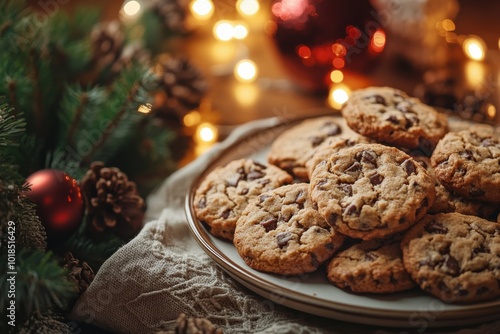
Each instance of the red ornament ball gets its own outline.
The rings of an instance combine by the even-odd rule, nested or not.
[[[46,230],[47,234],[49,240],[59,240],[67,237],[77,230],[82,220],[84,209],[84,205],[80,189],[76,180],[72,178],[62,171],[50,169],[45,169],[36,172],[29,176],[26,181],[30,186],[31,190],[24,194],[37,205],[37,213]]]
[[[276,50],[284,67],[299,84],[308,90],[317,91],[327,90],[332,83],[331,74],[334,70],[340,71],[347,75],[351,73],[361,73],[369,70],[384,48],[385,44],[385,33],[382,28],[381,19],[368,0],[351,1],[339,0],[279,0],[272,3],[271,10],[271,27],[268,31],[272,36]]]

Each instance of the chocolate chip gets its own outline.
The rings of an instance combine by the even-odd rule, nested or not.
[[[349,184],[343,183],[339,185],[339,188],[342,189],[345,194],[349,196],[352,196],[353,192],[352,191],[352,186]]]
[[[248,188],[244,188],[240,191],[240,195],[246,195],[249,191],[249,189]]]
[[[344,214],[349,215],[359,214],[358,208],[357,208],[355,204],[351,204],[345,208],[344,213]]]
[[[310,253],[311,255],[311,265],[314,267],[318,267],[319,263],[318,259],[317,258],[316,254],[312,253]]]
[[[258,180],[257,183],[262,185],[266,185],[270,183],[271,181],[272,180],[266,178],[264,179]]]
[[[330,225],[334,226],[337,220],[338,216],[336,213],[331,213],[328,217],[327,221]]]
[[[339,134],[340,132],[341,134],[341,128],[336,124],[333,123],[329,125],[329,129],[327,133],[327,136],[334,136]]]
[[[387,121],[393,124],[397,125],[401,124],[400,123],[399,119],[395,116],[393,115],[391,115],[385,119]]]
[[[464,297],[468,295],[469,293],[469,291],[464,289],[463,287],[459,285],[459,286],[456,287],[456,290],[459,296]]]
[[[303,189],[302,191],[301,189],[297,194],[295,198],[294,202],[299,203],[299,202],[303,202],[305,201],[305,197],[303,197],[304,193]]]
[[[435,220],[432,220],[431,222],[426,225],[425,229],[428,233],[437,234],[446,234],[448,231],[448,229],[441,223]]]
[[[369,178],[372,185],[377,185],[381,184],[384,179],[385,178],[381,175],[377,173],[376,173],[370,177]]]
[[[419,124],[419,119],[417,117],[413,116],[405,116],[406,123],[405,128],[408,129]]]
[[[224,180],[226,181],[226,185],[232,187],[236,187],[238,184],[241,178],[241,176],[239,173],[238,175],[234,175],[229,178],[230,179]]]
[[[285,247],[292,238],[292,236],[290,232],[280,232],[282,233],[278,233],[276,236],[278,247],[282,248]]]
[[[277,227],[277,219],[273,218],[271,218],[265,221],[260,222],[260,225],[263,226],[267,233],[268,232],[272,230],[275,230]]]
[[[469,194],[471,198],[483,196],[485,194],[484,190],[476,188],[471,187],[470,191],[469,189]]]
[[[360,163],[356,161],[349,167],[344,171],[348,173],[353,173],[357,172],[361,170],[361,165]]]
[[[265,177],[265,173],[255,170],[254,170],[249,173],[248,172],[247,179],[248,181],[252,181],[263,177],[264,175]]]
[[[361,162],[372,164],[372,165],[377,166],[376,158],[377,156],[374,152],[370,151],[362,151],[361,156]]]
[[[231,210],[232,209],[227,209],[221,213],[221,218],[226,219],[230,216]]]
[[[380,95],[374,95],[375,103],[385,105],[387,105],[385,98]]]
[[[325,179],[323,179],[317,182],[319,183],[316,184],[316,188],[321,189],[319,190],[324,190],[323,186],[329,182]]]
[[[434,143],[428,139],[423,137],[419,137],[418,143],[418,147],[419,149],[425,156],[430,157],[435,147]]]
[[[443,267],[447,272],[453,276],[458,276],[460,273],[460,266],[458,262],[455,258],[450,255],[446,255],[445,257],[445,261],[444,262]]]
[[[207,203],[206,197],[202,197],[198,202],[198,208],[205,208]]]
[[[237,169],[237,173],[244,175],[245,173],[245,169],[242,167],[240,167]]]
[[[407,175],[412,175],[410,174],[416,173],[416,168],[414,162],[410,159],[406,159],[401,165],[404,169],[406,171]]]
[[[309,139],[311,143],[312,147],[316,147],[321,144],[324,140],[325,139],[319,136],[310,136]]]

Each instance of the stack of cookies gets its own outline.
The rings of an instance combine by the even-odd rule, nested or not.
[[[325,269],[329,282],[342,289],[357,293],[389,293],[418,287],[448,303],[475,302],[500,296],[500,139],[492,126],[472,126],[460,131],[450,130],[447,116],[399,90],[388,87],[369,87],[354,92],[342,110],[342,117],[326,116],[307,120],[284,131],[272,143],[266,164],[243,158],[212,170],[200,183],[195,194],[193,206],[197,219],[204,223],[212,234],[232,242],[245,263],[256,270],[282,275],[299,275]]]

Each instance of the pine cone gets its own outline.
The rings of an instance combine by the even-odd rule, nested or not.
[[[121,30],[120,23],[117,21],[111,21],[111,22],[98,25],[92,30],[91,35],[92,58],[92,62],[96,64],[98,69],[102,69],[113,65],[119,58],[122,52],[124,45],[124,36]]]
[[[104,167],[103,162],[93,162],[86,174],[81,181],[81,188],[86,206],[87,215],[90,227],[96,232],[100,232],[113,231],[119,236],[126,239],[131,238],[137,234],[141,228],[146,206],[144,201],[137,191],[135,183],[128,180],[127,176],[117,168],[111,167]]]
[[[67,268],[69,271],[68,275],[68,279],[75,284],[79,296],[84,293],[90,284],[93,280],[95,275],[92,269],[86,262],[82,262],[81,265],[79,260],[74,258],[71,252],[67,252],[64,257],[64,263],[63,268]]]
[[[72,329],[69,325],[65,323],[65,319],[60,315],[57,314],[52,311],[47,312],[42,314],[38,312],[33,312],[30,318],[19,330],[18,334],[67,334],[74,333]]]
[[[181,119],[185,114],[193,109],[198,107],[207,89],[207,85],[205,80],[201,75],[197,68],[192,65],[186,58],[182,57],[177,58],[164,56],[155,67],[155,71],[159,79],[159,84],[164,95],[165,103],[155,106],[156,111],[159,116],[168,118],[171,114]]]
[[[188,1],[184,0],[154,0],[152,4],[152,10],[160,19],[164,27],[168,30],[179,33],[185,33],[188,31],[186,23],[186,19],[188,10]]]
[[[176,324],[175,331],[161,331],[156,333],[157,334],[221,334],[224,332],[219,328],[212,324],[208,319],[204,318],[198,318],[188,317],[182,312],[177,319]]]

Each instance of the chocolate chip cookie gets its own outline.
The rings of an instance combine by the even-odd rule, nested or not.
[[[359,293],[389,293],[407,290],[416,286],[404,267],[400,245],[400,238],[391,238],[391,240],[385,240],[375,239],[358,243],[338,253],[332,258],[327,267],[327,277],[337,287]]]
[[[270,149],[268,156],[268,162],[279,167],[293,175],[297,179],[301,181],[307,181],[308,177],[305,164],[312,151],[324,141],[328,138],[334,137],[340,135],[342,130],[338,123],[338,117],[326,116],[306,120],[285,131],[275,139]]]
[[[500,225],[477,217],[455,213],[448,213],[426,216],[406,233],[401,243],[404,265],[412,277],[421,288],[445,302],[452,303],[474,302],[494,298],[500,295]]]
[[[450,132],[439,142],[431,157],[431,162],[435,172],[436,176],[443,185],[449,189],[467,198],[495,203],[500,203],[500,142],[499,138],[490,133],[483,133],[467,130],[456,132]]]
[[[310,185],[312,201],[319,212],[326,220],[340,232],[351,237],[367,240],[386,237],[406,229],[425,215],[429,207],[433,204],[435,196],[435,188],[434,183],[423,167],[407,154],[396,148],[378,144],[358,144],[353,147],[344,149],[336,153],[316,167],[312,175]]]
[[[195,193],[193,204],[195,214],[198,220],[205,223],[209,226],[209,231],[214,235],[232,241],[237,220],[250,200],[258,196],[264,192],[292,182],[293,178],[286,172],[272,165],[267,166],[250,159],[239,159],[231,162],[225,166],[218,167],[208,174],[201,182]]]
[[[313,207],[308,194],[308,183],[297,183],[292,185],[286,185],[264,193],[249,203],[238,220],[233,241],[239,254],[248,266],[260,271],[286,275],[298,275],[314,271],[334,254],[341,245],[345,237],[334,230]]]
[[[410,152],[409,154],[419,163],[425,168],[435,183],[436,191],[436,197],[431,207],[429,208],[428,213],[432,214],[454,212],[470,215],[473,215],[490,220],[493,220],[495,212],[495,207],[489,203],[469,199],[452,192],[442,185],[438,178],[435,175],[435,173],[430,161],[430,158],[424,156],[414,155]]]
[[[423,103],[418,99],[410,97],[403,91],[388,87],[369,87],[354,91],[342,109],[342,114],[350,128],[357,132],[378,142],[398,147],[414,149],[419,148],[429,156],[437,143],[448,131],[448,124],[446,115],[440,113],[430,106]]]

